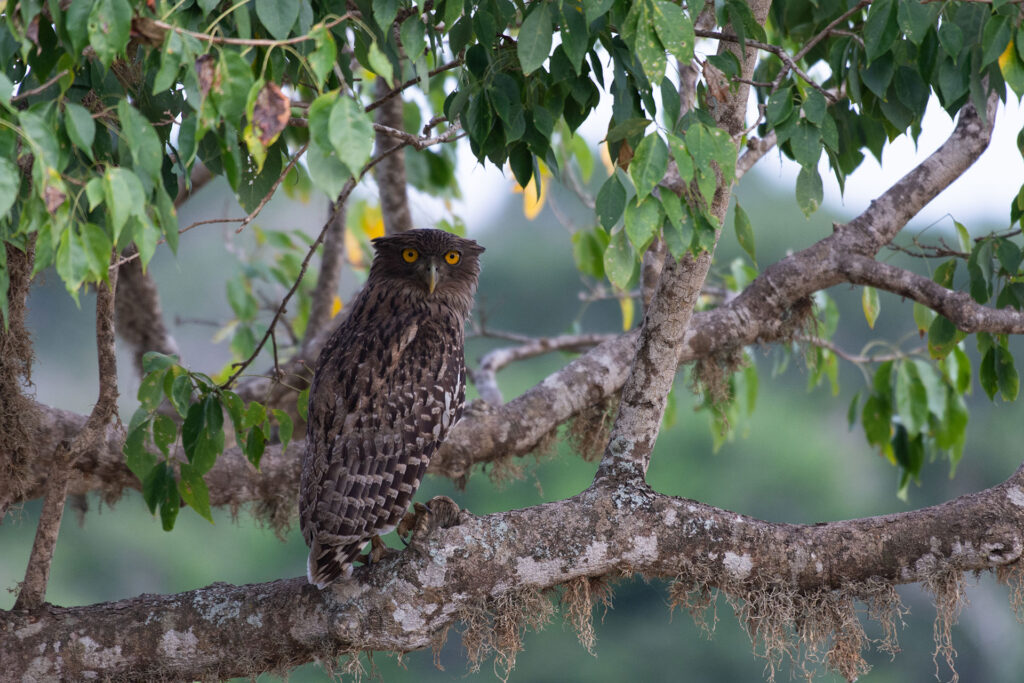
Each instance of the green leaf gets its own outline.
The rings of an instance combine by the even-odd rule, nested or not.
[[[807,120],[815,126],[820,127],[826,118],[827,110],[827,104],[823,95],[817,89],[809,89],[805,97],[802,107]]]
[[[737,240],[741,247],[749,256],[752,262],[756,265],[756,257],[754,235],[752,225],[746,212],[737,202],[734,215],[734,226]]]
[[[865,286],[862,290],[862,308],[869,328],[873,329],[880,311],[880,303],[877,290],[872,287]]]
[[[947,318],[941,315],[937,315],[930,325],[928,333],[928,346],[930,355],[934,358],[943,358],[951,352],[956,344],[957,329],[953,323]]]
[[[870,63],[879,56],[888,51],[898,36],[899,30],[897,22],[897,8],[894,0],[879,0],[870,6],[864,27],[863,35],[867,58]]]
[[[956,370],[955,377],[951,377],[955,382],[955,387],[958,394],[966,394],[971,392],[971,366],[969,358],[963,350],[958,346],[953,351],[951,357],[955,359],[956,363]]]
[[[137,394],[137,398],[143,408],[151,412],[156,410],[163,398],[163,382],[166,369],[149,372],[142,379]]]
[[[992,240],[984,240],[972,251],[968,261],[968,272],[970,280],[970,294],[979,304],[984,304],[991,298],[993,291],[993,245]]]
[[[580,0],[560,0],[559,6],[560,33],[562,46],[576,74],[579,74],[583,59],[586,53],[589,41],[588,27]]]
[[[986,351],[979,367],[979,382],[991,401],[995,395],[999,390],[998,377],[996,367],[996,347],[992,347]]]
[[[145,353],[142,358],[142,366],[143,372],[148,373],[160,370],[164,370],[172,366],[177,364],[178,360],[175,356],[168,355],[158,352],[150,351]]]
[[[0,157],[0,219],[6,216],[18,198],[18,192],[20,184],[20,173],[16,165],[11,161],[5,158]]]
[[[654,25],[661,44],[683,64],[689,63],[694,58],[695,35],[693,23],[679,5],[663,0],[656,0],[651,4]]]
[[[996,14],[992,14],[987,20],[983,30],[981,43],[983,50],[982,62],[981,66],[985,67],[998,59],[1005,50],[1010,41],[1011,35],[1011,29],[1008,17]]]
[[[637,147],[629,168],[629,172],[637,191],[638,199],[645,199],[651,192],[664,177],[667,171],[668,157],[668,146],[656,132],[643,139]]]
[[[338,58],[336,43],[330,31],[321,25],[312,31],[311,36],[313,37],[315,49],[308,57],[309,64],[316,77],[318,86],[323,84],[326,78],[332,73],[334,65]]]
[[[157,462],[157,457],[146,450],[146,440],[149,424],[148,417],[149,413],[144,408],[140,408],[135,415],[144,418],[141,422],[137,421],[134,416],[123,447],[126,465],[140,481],[145,481],[150,472]]]
[[[369,44],[367,52],[367,58],[370,69],[390,85],[393,85],[394,79],[394,69],[392,63],[388,58],[380,49],[376,41]]]
[[[109,67],[115,58],[122,53],[127,45],[129,37],[132,13],[132,9],[128,0],[99,0],[93,5],[89,14],[87,24],[89,40],[97,56],[105,67]]]
[[[635,53],[642,67],[644,73],[652,85],[659,85],[664,78],[667,61],[664,48],[659,40],[655,29],[654,20],[649,9],[650,3],[646,0],[640,5],[642,9],[636,29],[634,48]]]
[[[938,30],[938,35],[940,43],[946,53],[955,61],[963,48],[964,40],[962,29],[955,22],[949,21],[943,21]]]
[[[923,360],[915,359],[909,369],[913,373],[924,387],[927,398],[927,410],[940,422],[945,418],[947,386],[931,364]]]
[[[1007,238],[997,238],[994,240],[994,248],[996,257],[1001,265],[1009,275],[1015,275],[1022,261],[1022,253],[1020,248],[1014,243]]]
[[[593,230],[579,230],[573,233],[572,237],[574,258],[577,268],[582,272],[593,277],[600,279],[605,277],[603,259],[609,240],[608,233],[598,226]]]
[[[528,75],[540,67],[548,57],[551,49],[553,31],[552,26],[553,20],[551,6],[548,2],[542,1],[537,3],[533,3],[531,9],[525,17],[518,35],[517,53],[524,75]]]
[[[201,475],[197,473],[195,469],[187,463],[180,464],[181,478],[178,484],[178,492],[185,503],[191,507],[202,517],[213,524],[212,512],[209,500],[209,490]]]
[[[120,233],[130,216],[145,211],[146,203],[146,195],[141,183],[136,175],[127,170],[117,167],[108,167],[104,174],[104,196],[108,209],[111,229],[114,243],[119,241]]]
[[[251,401],[248,405],[242,419],[243,428],[247,429],[260,426],[267,420],[267,412],[264,406],[255,401]]]
[[[221,399],[228,412],[235,431],[236,438],[240,436],[244,430],[243,423],[243,418],[245,409],[242,399],[234,392],[227,390],[221,391]]]
[[[403,21],[400,30],[400,36],[405,53],[414,61],[418,58],[425,48],[425,29],[423,21],[419,15],[415,12]]]
[[[173,474],[170,472],[166,463],[162,461],[155,464],[148,472],[146,476],[142,480],[142,495],[151,513],[156,513],[157,508],[166,497],[166,489],[168,478],[173,485]]]
[[[597,196],[595,206],[597,216],[601,224],[605,229],[610,231],[622,216],[625,208],[626,198],[626,192],[616,174],[614,172],[602,185]]]
[[[888,399],[882,397],[877,394],[871,394],[864,405],[861,420],[868,443],[880,447],[889,442],[891,431],[891,405]]]
[[[923,3],[918,0],[899,0],[897,15],[898,25],[910,41],[916,45],[920,45],[928,33],[934,26],[936,17],[941,8],[939,4],[933,2]]]
[[[299,393],[297,401],[297,412],[303,421],[308,421],[309,388],[308,387]]]
[[[185,56],[185,44],[180,34],[175,31],[168,31],[165,35],[163,49],[161,53],[160,66],[153,82],[153,95],[172,89],[177,81],[179,71]]]
[[[820,130],[808,120],[800,120],[794,128],[789,141],[795,160],[805,168],[816,167],[821,156],[822,146]]]
[[[374,133],[371,119],[358,103],[348,97],[339,97],[332,106],[328,121],[328,132],[330,141],[341,162],[354,173],[358,173],[369,159],[373,149]]]
[[[255,0],[256,14],[260,21],[274,38],[278,40],[284,40],[291,34],[291,30],[299,16],[300,5],[299,0]]]
[[[176,441],[178,430],[177,424],[172,419],[162,414],[158,414],[153,417],[152,428],[153,440],[155,444],[161,451],[165,457],[169,457],[169,447]]]
[[[624,290],[628,287],[636,265],[637,259],[627,238],[625,230],[620,230],[612,234],[604,256],[604,270],[611,283],[620,290]]]
[[[659,201],[652,196],[640,201],[639,195],[628,203],[625,210],[625,232],[637,253],[643,253],[657,234],[664,219],[664,215]]]
[[[74,145],[88,156],[90,160],[94,159],[92,148],[95,136],[95,123],[89,111],[80,105],[70,102],[66,102],[64,112],[65,128],[69,138]],[[0,196],[3,196],[2,189],[0,189]]]
[[[184,418],[188,415],[193,388],[193,384],[190,376],[185,372],[174,377],[168,397],[173,406],[180,416]]]
[[[934,320],[936,314],[929,308],[915,301],[913,308],[913,318],[918,329],[919,335],[923,337],[928,331]]]
[[[228,301],[233,311],[239,320],[248,321],[254,319],[258,311],[259,302],[251,292],[251,287],[242,272],[227,281],[226,286]]]
[[[1013,357],[1008,350],[999,346],[993,347],[994,355],[994,364],[999,391],[1005,401],[1012,401],[1017,398],[1019,391],[1019,376],[1016,370]]]
[[[821,178],[816,167],[802,167],[797,177],[796,190],[796,197],[802,212],[807,218],[818,209],[823,199],[823,187]]]
[[[261,429],[257,427],[253,427],[249,432],[244,444],[243,449],[248,460],[258,469],[265,447],[266,439]]]
[[[149,121],[124,98],[119,103],[117,109],[124,141],[130,152],[133,167],[136,171],[145,173],[155,182],[161,182],[161,168],[163,160],[163,145]]]
[[[292,437],[293,431],[293,423],[289,415],[283,411],[278,409],[273,409],[273,414],[278,424],[278,435],[282,451],[286,449]]]

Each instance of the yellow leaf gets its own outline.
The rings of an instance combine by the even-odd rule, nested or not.
[[[335,294],[332,301],[330,316],[333,319],[342,309],[343,303],[340,297],[336,294]]]
[[[1004,51],[998,59],[998,63],[1001,71],[1005,72],[1007,66],[1013,58],[1013,54],[1012,53],[1016,48],[1013,40],[1011,40]]]
[[[862,293],[862,307],[867,323],[872,330],[880,311],[880,304],[877,290],[871,287],[864,287]]]
[[[384,236],[385,232],[381,209],[379,206],[375,207],[366,206],[362,212],[361,216],[360,227],[364,234],[370,239],[372,239]]]
[[[346,258],[349,264],[355,267],[364,267],[362,250],[358,239],[351,230],[344,231],[344,242]]]
[[[627,331],[632,328],[634,316],[635,308],[634,300],[629,297],[623,297],[619,299],[623,322],[623,331]]]

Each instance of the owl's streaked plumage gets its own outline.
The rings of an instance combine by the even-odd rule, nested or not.
[[[462,413],[464,401],[464,324],[472,306],[479,270],[479,255],[485,250],[476,243],[438,230],[419,229],[373,240],[376,253],[367,282],[345,319],[325,344],[317,363],[310,391],[306,450],[303,458],[300,497],[300,525],[310,552],[307,567],[308,580],[320,588],[351,573],[352,562],[371,538],[392,531],[403,517],[433,455]]]

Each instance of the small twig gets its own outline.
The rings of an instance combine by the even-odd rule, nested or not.
[[[793,57],[780,47],[772,44],[765,43],[747,38],[745,42],[746,46],[774,54],[782,60],[786,69],[791,70],[812,87],[823,95],[831,104],[837,100],[834,95],[820,85],[796,64]],[[700,29],[695,29],[695,34],[699,37],[710,38],[729,41],[740,44],[738,37],[720,32]]]
[[[98,285],[96,307],[96,338],[99,373],[99,396],[84,426],[69,445],[63,442],[56,448],[50,470],[50,476],[24,581],[14,606],[15,610],[31,610],[40,607],[44,602],[53,554],[61,523],[69,481],[75,461],[84,453],[94,448],[103,439],[106,425],[117,416],[117,373],[114,324],[117,269],[111,269],[109,276],[109,283]],[[116,260],[117,252],[113,251],[111,261]]]
[[[277,189],[286,176],[294,167],[300,157],[305,153],[310,144],[307,140],[298,150],[294,155],[257,206],[243,219],[240,225],[235,231],[237,235],[260,214],[263,209],[276,192]]]
[[[748,140],[746,151],[741,154],[737,161],[735,173],[737,181],[743,177],[761,158],[777,144],[777,139],[776,132],[773,130],[762,138],[752,138]]]
[[[293,285],[283,298],[265,333],[250,356],[242,362],[233,364],[236,369],[228,379],[222,384],[221,388],[229,388],[240,375],[256,358],[271,335],[276,324],[283,314],[289,301],[297,290],[303,278],[311,260],[317,249],[324,239],[331,224],[328,220],[310,247],[301,265],[299,273]],[[358,182],[355,178],[350,177],[339,194],[338,202],[345,202]],[[365,167],[359,178],[366,172]]]
[[[524,343],[517,347],[501,348],[490,351],[481,359],[479,369],[471,372],[473,381],[482,399],[492,406],[499,406],[504,403],[502,395],[497,385],[496,376],[497,371],[514,362],[556,351],[578,351],[595,346],[619,335],[611,334],[580,334],[543,338],[533,338],[518,336]]]
[[[224,44],[248,46],[278,46],[299,44],[313,39],[312,34],[307,34],[282,40],[266,39],[245,39],[217,36],[193,31],[156,19],[150,19],[149,22],[156,27],[192,37],[213,44]],[[353,13],[346,13],[335,19],[323,24],[323,28],[329,29],[352,17]]]
[[[17,103],[24,99],[43,92],[69,73],[65,68],[42,84],[35,88],[18,93],[10,98],[10,102],[12,105]]]
[[[843,359],[857,365],[861,365],[891,361],[903,359],[920,353],[926,349],[922,347],[906,352],[898,352],[889,354],[865,355],[853,354],[842,349],[830,341],[816,336],[798,335],[793,337],[794,341],[805,343],[828,350]]]
[[[379,107],[388,100],[398,95],[406,89],[420,82],[420,77],[415,77],[406,81],[399,86],[393,89],[365,107],[364,111],[369,112]],[[460,56],[447,63],[433,69],[428,72],[428,77],[432,77],[436,75],[453,69],[463,65],[464,59]]]
[[[773,81],[772,86],[773,93],[778,88],[785,77],[791,63],[794,67],[796,62],[802,59],[815,46],[831,32],[831,30],[870,4],[870,0],[863,0],[841,15],[831,22],[821,31],[807,42],[793,57],[791,62],[785,64]],[[783,59],[784,63],[787,61]]]

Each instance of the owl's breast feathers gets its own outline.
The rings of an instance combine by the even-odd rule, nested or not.
[[[324,347],[311,385],[306,455],[303,466],[300,502],[300,522],[305,540],[310,547],[309,580],[321,587],[346,573],[368,539],[392,531],[408,507],[432,456],[462,412],[464,400],[463,315],[441,302],[401,302],[402,292],[384,290],[364,294]]]

